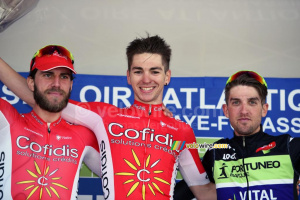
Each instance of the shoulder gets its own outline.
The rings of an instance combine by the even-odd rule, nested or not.
[[[219,144],[222,143],[222,144],[225,143],[229,143],[230,141],[230,139],[228,138],[224,138],[220,139],[213,143]]]
[[[19,112],[8,102],[5,100],[1,98],[0,99],[0,110],[2,113],[2,115],[8,118],[13,119],[20,116]]]
[[[72,100],[68,100],[70,101],[68,103],[75,106],[78,106],[89,109],[89,108],[94,107],[100,107],[98,108],[107,107],[114,107],[116,106],[107,103],[101,102],[80,102]]]
[[[67,130],[64,131],[67,132],[68,132],[68,137],[70,137],[74,143],[75,141],[79,148],[80,146],[83,148],[88,146],[99,151],[99,149],[97,139],[94,133],[89,129],[85,127],[80,125],[76,125],[67,121],[63,120],[64,126]]]
[[[290,140],[288,139],[293,138],[288,134],[284,134],[276,135],[276,136],[268,134],[269,133],[264,133],[264,137],[270,140],[280,140],[284,141],[285,140]]]
[[[165,119],[167,123],[172,124],[179,129],[185,131],[192,131],[192,127],[187,123],[181,120],[176,118],[172,118],[170,117],[164,116],[164,121]]]
[[[66,109],[64,110],[81,110],[82,113],[84,109],[86,111],[91,111],[98,114],[102,116],[102,115],[107,114],[111,112],[116,112],[120,109],[119,108],[113,105],[107,103],[101,102],[78,102],[70,99]]]
[[[84,126],[75,124],[70,122],[63,119],[62,118],[62,123],[63,123],[65,128],[73,134],[75,134],[79,137],[83,139],[90,138],[90,137],[94,138],[94,133],[89,129]]]
[[[194,131],[190,125],[185,122],[181,121],[180,119],[165,117],[165,119],[168,118],[168,120],[166,122],[167,126],[171,129],[175,131],[173,132],[178,134],[177,136],[181,135],[180,136],[181,138],[187,142],[195,142],[196,140]],[[162,123],[161,121],[160,123]]]
[[[10,109],[14,108],[11,104],[2,98],[0,98],[0,108],[1,110]]]

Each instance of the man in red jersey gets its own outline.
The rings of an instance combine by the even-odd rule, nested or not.
[[[148,37],[133,40],[127,48],[128,66],[127,76],[129,85],[132,85],[135,100],[133,105],[129,108],[121,109],[111,105],[99,102],[81,103],[70,101],[67,107],[63,112],[63,117],[76,123],[89,127],[96,135],[100,148],[103,191],[105,199],[173,199],[173,191],[177,169],[178,166],[181,173],[198,199],[216,199],[215,187],[206,178],[206,174],[200,160],[196,149],[183,149],[179,151],[170,150],[174,141],[185,141],[188,143],[196,142],[193,131],[190,126],[183,122],[165,116],[162,111],[162,99],[164,86],[170,82],[171,71],[169,69],[169,65],[171,54],[171,50],[164,40],[158,36]],[[16,92],[22,99],[27,97],[21,94]],[[11,85],[7,85],[12,89]]]
[[[47,46],[37,52],[32,60],[31,65],[30,73],[27,80],[29,89],[33,92],[35,103],[33,109],[30,113],[24,114],[19,114],[15,108],[3,99],[0,100],[0,199],[71,199],[76,199],[78,186],[79,173],[82,161],[83,161],[96,173],[100,175],[100,169],[99,148],[94,134],[88,129],[82,126],[72,124],[62,119],[61,115],[62,109],[66,107],[69,98],[73,80],[73,73],[76,73],[73,67],[73,59],[71,53],[63,47],[59,46]],[[8,73],[4,72],[0,74],[1,79],[11,79]]]

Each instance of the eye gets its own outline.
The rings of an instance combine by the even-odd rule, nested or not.
[[[257,103],[257,101],[255,100],[250,100],[249,103],[251,105],[256,105]]]
[[[61,78],[64,79],[70,79],[70,75],[61,75]]]
[[[138,70],[132,72],[135,74],[142,74],[142,71]]]
[[[232,103],[232,105],[239,105],[240,101],[238,100],[233,100]]]
[[[52,74],[48,73],[44,73],[43,76],[48,78],[52,77]]]
[[[152,70],[152,74],[159,74],[161,72],[159,71],[155,71],[157,70],[153,71]]]

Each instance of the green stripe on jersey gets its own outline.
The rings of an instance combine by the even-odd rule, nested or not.
[[[257,157],[245,158],[244,161],[245,165],[245,170],[247,174],[249,182],[256,181],[270,180],[289,179],[293,179],[294,172],[292,165],[291,160],[289,155],[276,155],[274,156],[269,156]],[[215,161],[214,172],[214,178],[216,183],[228,183],[232,182],[241,183],[245,183],[246,181],[245,175],[242,162],[243,163],[242,159],[240,159],[235,161],[231,160],[232,161],[222,161],[224,160]]]

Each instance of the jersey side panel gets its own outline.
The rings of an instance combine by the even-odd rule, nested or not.
[[[0,112],[0,185],[4,187],[2,189],[0,186],[0,199],[8,199],[6,200],[12,199],[11,192],[10,194],[11,182],[12,161],[12,147],[10,133],[10,125],[1,110]]]
[[[199,157],[198,150],[198,148],[189,148],[185,145],[180,153],[179,158],[179,168],[182,175],[188,186],[201,185],[208,184],[209,180],[204,177],[206,177],[206,173]],[[181,124],[184,140],[187,144],[191,144],[196,143],[196,139],[193,131],[191,127],[188,125],[182,122],[180,122]]]
[[[3,196],[2,200],[3,199],[12,199],[11,189],[12,185],[12,168],[13,170],[12,164],[13,160],[12,151],[11,126],[17,119],[20,115],[14,107],[6,101],[2,99],[0,99],[0,172],[1,170],[3,174],[1,178],[1,171],[0,174],[0,180],[2,180],[3,186],[4,184],[3,192],[0,193],[0,197]],[[0,186],[1,184],[2,186],[1,181],[0,181]]]
[[[62,115],[64,119],[77,124],[85,126],[92,130],[96,135],[97,140],[99,145],[101,164],[101,177],[103,189],[104,197],[109,198],[115,199],[114,188],[114,181],[113,177],[115,171],[107,166],[113,166],[113,163],[109,139],[106,133],[106,131],[101,113],[102,109],[107,109],[106,104],[102,103],[83,103],[74,101],[70,101],[67,106],[63,111]]]

